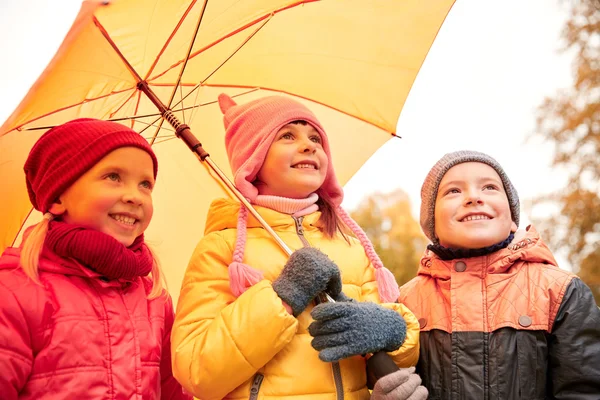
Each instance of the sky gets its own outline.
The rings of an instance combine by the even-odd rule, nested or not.
[[[413,213],[418,219],[421,185],[430,168],[447,152],[464,149],[483,151],[499,161],[517,189],[522,202],[521,227],[528,225],[532,213],[530,199],[558,190],[566,184],[566,173],[551,167],[553,146],[534,136],[536,109],[545,97],[571,85],[571,54],[558,52],[561,48],[560,33],[568,14],[565,2],[557,0],[457,0],[445,21],[420,71],[398,121],[397,133],[402,139],[392,139],[377,152],[345,186],[344,206],[349,209],[356,208],[366,194],[391,191],[401,187],[411,198]],[[0,68],[0,120],[5,121],[51,59],[79,10],[80,0],[1,0],[0,6],[0,54],[4,55]]]

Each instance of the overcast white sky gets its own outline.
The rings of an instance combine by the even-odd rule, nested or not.
[[[527,199],[559,189],[565,183],[565,175],[551,168],[552,145],[536,140],[525,140],[535,127],[535,110],[545,97],[571,84],[571,56],[558,53],[561,43],[558,39],[569,10],[558,0],[457,0],[445,22],[417,78],[398,123],[398,134],[403,138],[392,140],[375,154],[346,186],[346,208],[355,208],[365,194],[377,191],[387,192],[399,187],[407,191],[412,201],[414,214],[418,215],[420,185],[431,166],[446,152],[462,149],[480,150],[494,156],[504,167],[517,189],[523,202],[522,227],[529,221]],[[1,0],[0,8],[0,52],[2,59],[0,66],[0,121],[4,121],[14,109],[51,58],[65,35],[79,9],[80,0]]]

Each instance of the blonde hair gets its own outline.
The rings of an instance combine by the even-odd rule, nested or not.
[[[41,285],[39,278],[39,261],[48,230],[50,221],[55,217],[50,213],[45,213],[41,222],[34,226],[25,238],[21,249],[20,258],[20,264],[25,274],[36,283]],[[161,296],[166,288],[166,281],[158,259],[154,251],[148,246],[153,259],[153,264],[150,277],[152,281],[152,289],[148,295],[148,299],[153,299]]]

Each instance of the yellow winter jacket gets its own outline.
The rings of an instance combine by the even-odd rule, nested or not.
[[[229,199],[218,199],[211,204],[205,232],[192,257],[183,281],[172,334],[173,374],[187,390],[201,400],[223,399],[271,399],[292,398],[296,400],[313,399],[340,399],[342,390],[346,399],[368,399],[370,395],[366,385],[365,358],[359,355],[340,361],[339,368],[319,360],[317,351],[311,347],[311,337],[307,329],[312,320],[310,314],[312,304],[296,318],[287,312],[271,284],[279,275],[287,259],[286,255],[253,217],[249,215],[244,262],[263,272],[265,279],[250,288],[237,299],[230,293],[228,271],[236,236],[236,228],[239,203]],[[358,300],[380,303],[374,271],[360,243],[352,238],[350,245],[342,238],[332,240],[324,238],[317,224],[320,214],[316,212],[302,218],[303,234],[310,244],[327,254],[341,269],[344,294]],[[414,315],[402,304],[384,304],[386,308],[397,310],[407,322],[407,337],[401,348],[390,354],[399,366],[408,367],[416,364],[419,356],[419,325]],[[255,208],[292,250],[304,247],[292,216],[262,207]]]

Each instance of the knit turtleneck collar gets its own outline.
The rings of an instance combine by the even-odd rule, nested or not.
[[[514,237],[514,233],[511,232],[507,239],[494,245],[476,249],[462,249],[448,248],[438,244],[431,244],[427,246],[427,249],[433,252],[442,260],[451,260],[461,258],[466,258],[482,256],[490,254],[507,247],[512,241]]]
[[[318,206],[316,203],[319,197],[316,193],[313,193],[304,199],[295,199],[284,197],[269,195],[258,195],[253,202],[253,204],[269,208],[279,212],[297,217],[303,216],[309,214],[318,210]]]

